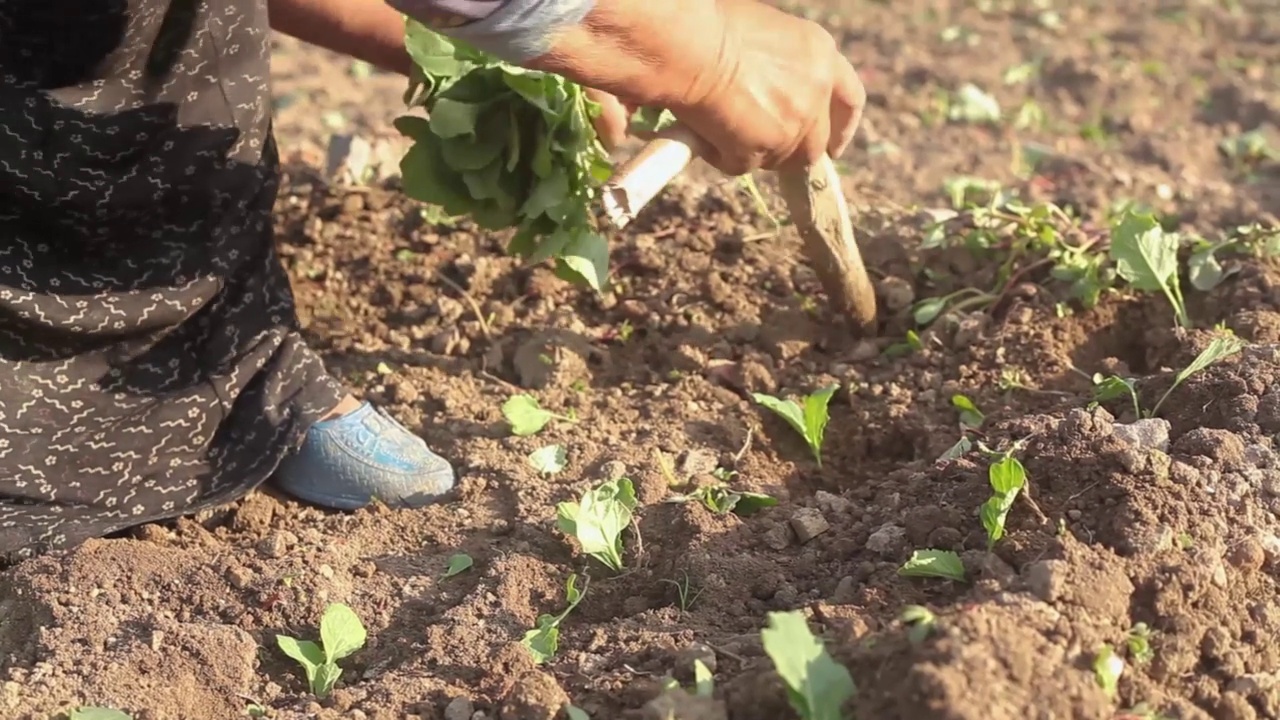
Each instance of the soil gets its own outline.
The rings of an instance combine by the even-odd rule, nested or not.
[[[883,318],[877,338],[857,338],[829,314],[792,233],[775,229],[736,186],[703,173],[666,194],[614,243],[615,291],[598,297],[503,256],[503,237],[425,221],[418,207],[387,187],[330,186],[316,174],[331,131],[387,134],[403,85],[322,51],[281,40],[277,54],[278,135],[292,163],[279,203],[279,239],[311,342],[354,390],[382,404],[460,468],[457,498],[417,511],[322,512],[263,490],[220,512],[146,527],[23,563],[0,574],[0,717],[45,720],[81,703],[124,708],[137,720],[228,720],[256,703],[276,718],[550,720],[570,701],[596,718],[658,718],[662,678],[688,680],[695,657],[715,669],[714,701],[681,700],[679,718],[794,718],[758,637],[768,611],[801,609],[860,688],[848,708],[858,719],[1156,718],[1280,718],[1280,456],[1280,273],[1267,261],[1246,260],[1212,292],[1187,291],[1197,330],[1177,330],[1162,296],[1110,293],[1096,308],[1059,312],[1060,287],[1030,277],[988,311],[947,315],[920,332],[919,350],[886,353],[911,328],[910,303],[952,287],[989,284],[992,270],[965,252],[922,249],[927,208],[948,206],[945,180],[976,175],[1096,217],[1125,198],[1151,204],[1185,230],[1212,234],[1245,222],[1273,222],[1280,203],[1280,173],[1266,161],[1244,173],[1220,154],[1219,142],[1260,127],[1280,144],[1280,16],[1270,1],[1062,3],[849,2],[790,5],[827,24],[843,41],[869,89],[866,123],[843,164],[863,251],[878,280]],[[554,504],[620,474],[635,480],[641,505],[620,576],[587,559],[554,526]],[[1007,533],[990,554],[977,510],[990,493],[984,455],[939,460],[962,434],[951,396],[965,393],[987,414],[979,435],[994,448],[1022,439],[1029,494],[1010,511]],[[334,695],[316,702],[294,665],[274,647],[277,632],[310,638],[326,603],[347,602],[369,627],[369,645],[348,659]],[[1149,408],[1220,322],[1251,345],[1173,390],[1157,418],[1140,422],[1125,399],[1090,406],[1090,373],[1131,372]],[[797,435],[750,400],[750,392],[797,395],[839,381],[820,468]],[[777,496],[780,505],[745,518],[672,502],[659,451],[680,483],[703,484],[716,469],[735,471],[734,486]],[[1011,118],[1026,98],[1044,109],[1043,128],[985,127],[941,122],[935,100],[970,81],[996,96]],[[564,622],[558,656],[537,667],[518,641],[540,616],[563,608],[565,579],[574,571],[591,576],[585,600]],[[1126,635],[1139,622],[1151,627],[1152,661],[1129,661],[1113,699],[1100,688],[1091,665],[1104,643],[1126,656]],[[515,392],[531,392],[550,410],[577,415],[532,437],[511,437],[499,408]],[[920,548],[954,549],[965,561],[967,582],[899,577],[898,567]],[[564,472],[540,477],[525,458],[551,442],[569,452]],[[936,613],[935,632],[913,643],[898,616],[911,604]],[[1029,173],[1013,160],[1028,141],[1050,153]],[[464,551],[476,560],[473,569],[443,580],[448,557]],[[1007,71],[1033,61],[1040,71],[1025,84],[1006,84]],[[1014,369],[1031,389],[1001,389]]]

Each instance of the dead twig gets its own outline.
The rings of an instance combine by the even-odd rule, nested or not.
[[[486,340],[492,340],[492,333],[488,322],[479,305],[469,292],[456,282],[449,278],[439,270],[435,270],[436,277],[461,295],[464,301],[466,301],[479,323],[481,331]]]

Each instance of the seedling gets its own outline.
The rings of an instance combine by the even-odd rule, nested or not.
[[[767,394],[753,393],[753,397],[756,402],[772,411],[786,421],[807,443],[818,466],[822,467],[822,457],[821,453],[825,431],[829,419],[828,408],[831,398],[839,387],[838,383],[821,388],[803,399],[803,407],[791,399],[783,400]]]
[[[961,582],[965,581],[965,572],[963,564],[960,558],[955,552],[935,549],[914,550],[912,555],[899,570],[898,574],[905,577],[934,578],[946,579]]]
[[[693,589],[692,582],[687,572],[685,572],[682,582],[669,579],[662,579],[662,582],[670,584],[676,588],[680,612],[683,614],[689,610],[701,594],[704,588]]]
[[[544,476],[554,475],[564,470],[567,464],[567,451],[560,445],[550,445],[534,451],[528,456],[529,463],[535,471]]]
[[[530,653],[537,664],[544,664],[554,657],[558,649],[559,633],[560,624],[578,605],[585,596],[588,583],[584,583],[580,592],[577,587],[577,574],[571,574],[566,581],[565,590],[567,605],[561,612],[555,615],[542,614],[538,618],[536,627],[526,632],[521,642]]]
[[[954,122],[971,123],[998,123],[1003,115],[998,101],[994,97],[972,84],[966,82],[949,101],[948,112],[948,118]]]
[[[1167,233],[1152,214],[1141,214],[1131,210],[1124,213],[1113,226],[1110,252],[1119,275],[1137,290],[1149,292],[1162,292],[1173,308],[1178,326],[1191,327],[1178,279],[1178,252],[1180,241],[1175,234]]]
[[[630,524],[637,502],[632,481],[626,478],[605,482],[583,494],[579,502],[562,502],[557,505],[557,526],[561,531],[577,540],[583,552],[595,558],[616,572],[620,572],[624,566],[622,555],[623,547],[623,533]]]
[[[1172,392],[1192,376],[1206,369],[1210,366],[1240,352],[1246,344],[1234,334],[1228,334],[1216,338],[1185,367],[1176,374],[1173,382],[1152,408],[1145,412],[1141,407],[1134,379],[1097,374],[1093,375],[1094,391],[1094,402],[1104,402],[1128,395],[1132,401],[1136,416],[1140,418],[1156,417],[1159,411]]]
[[[563,707],[563,710],[568,720],[591,720],[589,715],[586,711],[571,704],[566,703]]]
[[[919,645],[933,633],[937,625],[937,617],[933,612],[924,606],[916,605],[907,605],[899,616],[899,620],[908,627],[907,635],[909,642],[913,645]]]
[[[981,427],[985,420],[985,416],[972,400],[965,395],[957,394],[952,396],[951,401],[952,405],[959,411],[961,425],[970,429],[977,429]]]
[[[72,710],[69,714],[69,720],[132,720],[132,716],[124,712],[115,709],[91,706],[82,706]]]
[[[1126,635],[1125,641],[1130,659],[1137,665],[1145,665],[1154,659],[1155,653],[1151,646],[1151,638],[1152,632],[1146,623],[1140,622],[1132,627]]]
[[[1114,650],[1110,644],[1104,644],[1099,650],[1092,665],[1096,683],[1108,697],[1114,698],[1118,691],[1118,682],[1125,669],[1125,662]]]
[[[502,413],[507,420],[514,435],[519,436],[528,436],[538,433],[554,420],[560,420],[568,422],[576,422],[576,418],[566,415],[556,414],[542,408],[536,398],[528,394],[520,394],[510,398],[502,405]]]
[[[988,538],[988,551],[1004,536],[1007,517],[1018,494],[1024,488],[1026,481],[1026,473],[1022,463],[1008,453],[1004,453],[990,465],[988,473],[992,494],[980,509],[980,517]]]
[[[473,558],[469,555],[465,553],[455,553],[449,557],[447,567],[442,579],[447,579],[455,576],[473,567],[474,563]]]
[[[701,659],[693,659],[694,681],[692,696],[710,698],[714,693],[714,675]],[[662,684],[664,691],[682,690],[678,681],[671,677],[667,677]]]
[[[297,639],[282,635],[276,635],[277,644],[284,653],[302,665],[311,691],[317,697],[322,699],[328,696],[342,673],[336,662],[359,650],[365,644],[367,633],[355,612],[346,605],[335,603],[329,605],[322,616],[320,626],[321,643]]]
[[[768,613],[769,626],[760,633],[764,649],[787,688],[790,705],[803,720],[843,720],[843,704],[855,694],[856,687],[848,670],[833,659],[826,650],[822,642],[812,634],[803,615],[797,611]]]
[[[716,514],[727,514],[731,512],[740,516],[752,515],[762,509],[778,505],[777,499],[765,494],[735,490],[725,484],[703,485],[690,493],[672,496],[666,502],[681,503],[693,501],[701,502],[707,509]]]

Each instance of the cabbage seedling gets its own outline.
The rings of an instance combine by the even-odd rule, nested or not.
[[[621,571],[624,565],[622,555],[622,535],[631,522],[634,509],[637,503],[633,484],[630,479],[622,478],[605,482],[593,489],[586,491],[578,502],[562,502],[557,505],[557,525],[562,532],[576,538],[585,553],[595,558],[616,572]]]
[[[993,493],[980,509],[981,520],[988,537],[988,551],[1004,536],[1007,517],[1018,494],[1025,486],[1026,472],[1021,462],[1007,453],[989,467],[988,476]]]
[[[826,650],[821,641],[812,634],[803,615],[797,611],[769,613],[769,627],[761,632],[762,644],[787,688],[789,701],[792,707],[803,720],[843,720],[843,703],[854,695],[856,688],[849,671],[833,659]]]
[[[767,394],[753,393],[753,399],[759,404],[769,409],[786,421],[791,427],[805,439],[818,466],[822,467],[821,451],[826,427],[829,419],[828,408],[830,400],[839,387],[838,383],[822,388],[805,397],[802,406],[791,399],[783,400]]]
[[[507,420],[514,435],[521,436],[528,436],[538,433],[553,420],[559,419],[568,422],[576,422],[576,419],[570,416],[553,413],[541,407],[537,399],[530,394],[520,394],[510,398],[502,405],[502,413]]]
[[[928,549],[913,551],[911,558],[899,569],[898,574],[907,577],[920,577],[939,578],[957,581],[964,581],[965,573],[963,564],[959,556],[954,552],[945,550]]]
[[[365,629],[355,612],[346,605],[335,603],[329,605],[324,612],[320,625],[321,643],[280,635],[276,636],[277,644],[284,653],[296,661],[303,667],[311,692],[320,699],[328,696],[342,673],[336,662],[363,648],[367,635]]]
[[[536,627],[526,632],[521,642],[530,653],[537,664],[542,664],[553,658],[558,649],[559,627],[562,621],[578,606],[587,591],[587,584],[579,591],[576,584],[577,574],[570,574],[565,586],[567,605],[559,614],[553,615],[544,614],[539,616]]]

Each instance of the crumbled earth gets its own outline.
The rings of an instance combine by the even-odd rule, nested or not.
[[[800,5],[841,37],[869,87],[869,110],[858,144],[843,161],[863,251],[878,280],[883,311],[879,337],[857,338],[828,312],[794,235],[776,229],[733,184],[692,182],[675,187],[614,243],[614,292],[597,297],[503,256],[504,237],[429,222],[394,187],[331,187],[316,174],[329,133],[355,127],[377,135],[398,109],[400,82],[284,40],[276,69],[281,145],[296,150],[279,204],[279,242],[311,341],[352,388],[385,406],[460,467],[458,498],[418,511],[321,512],[264,490],[216,513],[147,526],[0,573],[0,717],[46,720],[82,703],[118,707],[140,720],[227,720],[256,704],[275,718],[551,720],[570,702],[598,718],[794,718],[758,638],[767,611],[802,609],[860,688],[849,710],[862,719],[1165,718],[1235,720],[1280,717],[1280,448],[1280,275],[1268,261],[1237,261],[1217,289],[1187,292],[1196,330],[1176,330],[1163,297],[1108,294],[1096,308],[1061,313],[1052,286],[1028,280],[986,312],[948,314],[921,331],[917,350],[889,353],[911,326],[910,303],[947,287],[989,283],[993,271],[962,252],[921,249],[927,217],[915,207],[946,207],[945,180],[975,175],[1097,217],[1119,200],[1142,200],[1190,230],[1211,234],[1243,222],[1275,222],[1280,180],[1274,160],[1243,168],[1219,153],[1219,143],[1258,127],[1273,137],[1280,113],[1280,16],[1270,2],[978,3],[845,1]],[[554,526],[554,506],[602,479],[633,478],[642,504],[620,576],[590,562]],[[962,434],[952,395],[966,394],[986,413],[981,439],[995,448],[1020,440],[1029,484],[992,553],[976,511],[990,493],[983,454],[941,459]],[[339,688],[324,702],[311,697],[297,667],[274,647],[277,633],[309,638],[329,602],[349,603],[369,628],[368,646],[345,661]],[[1151,408],[1223,322],[1251,345],[1174,389],[1155,419],[1139,419],[1126,398],[1090,405],[1092,372],[1137,375],[1141,406]],[[752,402],[750,392],[796,395],[839,381],[820,468],[798,435]],[[779,497],[780,505],[745,518],[672,502],[665,466],[681,485],[732,470],[734,486]],[[538,667],[518,641],[543,613],[559,612],[570,572],[590,575],[586,598],[564,623],[558,656]],[[936,99],[971,82],[996,96],[1009,120],[998,128],[943,122]],[[1127,658],[1126,637],[1139,622],[1151,628],[1151,662],[1129,662],[1113,699],[1097,684],[1092,663],[1105,644]],[[515,392],[533,392],[547,409],[579,417],[525,438],[511,437],[499,408]],[[900,577],[897,569],[919,548],[954,549],[966,563],[967,583]],[[714,700],[660,696],[664,676],[689,682],[694,658],[715,669]],[[554,442],[568,449],[567,469],[545,478],[528,465],[528,453]],[[914,644],[899,617],[906,605],[925,605],[937,615],[934,631]],[[1043,109],[1043,126],[1019,129],[1013,118],[1026,98]],[[464,551],[476,560],[471,570],[443,579],[449,556]],[[1040,68],[1025,84],[1005,80],[1026,62]],[[1032,141],[1040,162],[1017,161]]]

